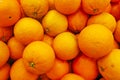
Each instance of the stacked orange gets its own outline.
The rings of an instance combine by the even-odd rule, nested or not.
[[[119,47],[120,39],[120,0],[0,0],[0,80],[120,80],[120,66],[120,51]]]

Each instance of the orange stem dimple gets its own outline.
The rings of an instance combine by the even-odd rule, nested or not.
[[[29,63],[30,67],[33,67],[34,69],[35,65],[33,62],[31,62]]]

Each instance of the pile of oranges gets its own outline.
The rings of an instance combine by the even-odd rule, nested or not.
[[[120,0],[0,0],[0,80],[120,80],[120,51],[119,47],[120,39]]]

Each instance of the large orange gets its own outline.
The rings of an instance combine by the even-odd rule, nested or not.
[[[23,59],[21,58],[17,60],[13,63],[13,64],[10,70],[10,79],[13,80],[37,80],[38,76],[38,75],[33,74],[27,71],[24,66],[23,61]]]
[[[98,75],[98,71],[96,61],[95,60],[88,57],[84,55],[80,55],[82,56],[77,56],[79,57],[75,58],[75,60],[73,60],[72,68],[74,73],[81,75],[85,80],[95,80],[96,79]]]
[[[56,58],[55,63],[51,69],[46,73],[49,78],[53,80],[58,80],[64,76],[65,74],[69,73],[70,67],[68,62],[67,61],[59,60],[61,59],[57,59]]]
[[[99,59],[98,61],[98,65],[99,71],[101,74],[105,79],[106,80],[120,80],[120,75],[119,77],[120,73],[120,66],[119,68],[120,64],[119,65],[120,61],[120,56],[119,58],[120,54],[120,49],[113,49],[110,53],[109,55],[108,53],[108,55],[104,57]]]
[[[57,57],[63,60],[70,60],[74,58],[78,55],[79,51],[79,50],[77,42],[76,36],[70,32],[65,32],[61,33],[54,38],[53,43],[53,48],[55,52]]]
[[[51,69],[54,64],[55,56],[55,55],[54,51],[50,45],[42,41],[33,41],[35,42],[31,42],[27,47],[26,46],[23,52],[23,61],[25,66],[28,71],[33,73],[36,74],[41,74],[45,73]]]
[[[79,10],[73,14],[69,15],[68,18],[68,25],[69,23],[68,27],[71,31],[75,33],[79,33],[86,25],[88,18],[88,14],[85,13],[81,10]]]
[[[8,27],[16,23],[20,17],[21,14],[20,9],[19,2],[18,4],[17,0],[1,0],[0,3],[0,27]]]
[[[112,32],[107,28],[103,25],[99,24],[92,24],[88,26],[83,29],[78,36],[78,42],[80,50],[86,55],[90,57],[95,58],[97,59],[106,55],[112,50],[113,46],[113,42],[114,40]]]
[[[64,14],[68,14],[66,15],[71,14],[75,12],[80,8],[81,4],[81,0],[54,0],[54,2],[56,10],[57,10],[62,13]]]
[[[94,15],[98,14],[102,12],[104,12],[104,11],[110,3],[110,0],[82,0],[82,7],[85,12],[89,14]]]
[[[42,24],[46,33],[47,34],[51,36],[56,36],[58,34],[67,30],[68,24],[67,17],[64,15],[60,13],[55,10],[50,10],[43,18],[42,20]]]
[[[0,41],[0,68],[2,66],[8,61],[10,53],[9,50],[8,46],[2,41]]]
[[[38,19],[42,18],[47,12],[49,8],[49,5],[47,0],[20,0],[20,3],[23,9],[23,10],[27,16]]]
[[[117,42],[118,41],[120,44],[120,20],[118,20],[117,23],[116,29],[114,33],[114,36]]]
[[[59,80],[86,80],[81,76],[73,73],[69,73],[65,75]]]
[[[105,26],[113,32],[114,32],[114,31],[116,27],[116,21],[115,17],[114,17],[110,14],[106,12],[104,12],[102,13],[97,15],[91,16],[88,20],[87,25],[94,24],[101,24]],[[103,18],[104,18],[104,19],[103,20]]]
[[[15,24],[14,29],[14,34],[15,38],[23,44],[27,45],[28,44],[33,41],[40,40],[43,38],[44,32],[43,28],[40,22],[32,18],[26,17],[25,17],[21,19]]]
[[[24,45],[17,40],[16,41],[15,37],[11,37],[8,42],[8,44],[7,42],[10,52],[10,57],[15,60],[21,58],[22,56],[25,45]]]
[[[1,67],[0,68],[0,80],[8,80],[10,71],[10,65],[6,63],[6,64]]]

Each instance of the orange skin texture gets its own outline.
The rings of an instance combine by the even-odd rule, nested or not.
[[[1,40],[5,42],[7,42],[13,35],[13,27],[7,27],[3,28],[5,27],[0,27],[0,40]]]
[[[112,8],[111,4],[109,4],[105,10],[104,12],[106,12],[110,13],[110,12]]]
[[[112,4],[112,7],[110,13],[114,16],[116,20],[119,20],[120,18],[120,12],[119,7],[120,7],[118,3],[114,4]]]
[[[115,2],[116,3],[120,1],[118,0],[111,0],[111,2]]]
[[[110,0],[82,0],[82,7],[85,12],[91,15],[94,15],[99,14],[103,12],[104,12],[104,11],[110,3]]]
[[[33,41],[42,40],[42,39],[44,35],[44,31],[42,26],[40,22],[32,18],[27,17],[23,17],[25,18],[22,18],[16,23],[14,27],[14,32],[13,30],[15,38],[23,44],[26,45]]]
[[[86,26],[81,32],[80,34],[79,32],[78,38],[78,42],[80,50],[84,53],[82,54],[84,54],[92,58],[97,59],[106,55],[112,50],[113,46],[113,42],[114,40],[112,32],[107,28],[103,25],[99,24],[93,24]],[[105,35],[100,35],[103,34]]]
[[[33,41],[35,42],[31,42],[28,46],[27,44],[27,48],[26,46],[23,52],[23,62],[25,66],[25,67],[27,70],[28,71],[32,73],[40,75],[45,73],[49,71],[52,67],[54,64],[55,59],[55,55],[54,51],[50,45],[42,41]]]
[[[8,61],[10,53],[9,50],[8,46],[2,41],[0,41],[0,67],[2,67],[5,63],[6,65],[7,60]]]
[[[96,60],[90,58],[84,55],[80,55],[82,56],[79,56],[73,60],[72,66],[73,72],[80,75],[86,80],[92,80],[96,79],[96,78],[98,75],[98,71],[97,67]],[[88,69],[88,67],[89,67],[89,68]]]
[[[86,80],[81,76],[73,73],[69,73],[65,75],[59,80]]]
[[[6,64],[1,67],[0,68],[0,73],[1,77],[0,75],[0,80],[8,80],[10,71],[10,65],[6,63]]]
[[[120,49],[113,49],[108,55],[100,59],[98,59],[97,64],[98,64],[98,68],[100,73],[103,77],[105,80],[120,80],[120,76],[119,78],[120,72],[120,66],[119,68],[120,64],[119,65],[120,61],[120,57],[119,59],[120,53]]]
[[[64,76],[65,74],[69,73],[70,67],[68,62],[67,61],[59,60],[61,59],[57,59],[56,58],[55,63],[51,69],[51,70],[46,73],[49,78],[53,80],[58,80]]]
[[[24,45],[17,40],[16,41],[15,37],[11,37],[8,42],[8,44],[7,42],[10,52],[10,57],[15,60],[21,58],[22,58],[23,51],[25,47],[25,45]]]
[[[69,15],[68,18],[68,22],[69,26],[68,27],[71,31],[75,33],[79,33],[86,25],[88,18],[88,14],[85,13],[81,10],[79,10],[73,14]]]
[[[18,2],[16,1],[18,0],[1,0],[0,3],[0,16],[1,14],[0,19],[0,27],[8,27],[14,25],[20,18],[21,14],[20,10],[20,6]]]
[[[17,60],[13,63],[13,64],[10,70],[10,76],[11,80],[37,80],[38,76],[38,75],[33,74],[27,71],[24,66],[23,61],[23,59],[21,58]]]
[[[49,10],[49,12],[44,16],[42,20],[42,24],[46,34],[48,34],[50,36],[54,37],[60,33],[61,33],[67,30],[68,24],[67,17],[64,15],[55,10]]]
[[[114,16],[113,17],[110,13],[104,12],[102,13],[97,15],[91,16],[88,20],[87,25],[94,24],[101,24],[105,26],[110,30],[113,32],[115,31],[116,25],[117,24],[115,19]],[[103,20],[103,18],[104,18],[104,19]]]
[[[23,10],[26,15],[28,16],[39,20],[40,19],[48,12],[49,6],[48,1],[46,0],[20,0],[20,3]]]
[[[54,38],[46,34],[45,33],[42,41],[47,43],[48,44],[52,46],[53,42],[53,40]]]
[[[57,11],[61,12],[62,14],[66,14],[67,15],[71,14],[75,12],[80,8],[81,4],[81,0],[54,0],[55,7]],[[72,5],[72,6],[71,7],[71,5]]]

